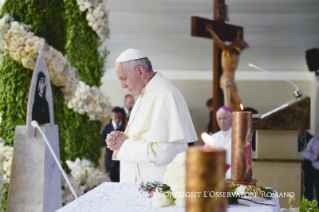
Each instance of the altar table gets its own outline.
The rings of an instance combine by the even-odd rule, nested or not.
[[[56,212],[186,212],[185,207],[176,207],[174,206],[159,208],[152,207],[151,200],[146,193],[141,193],[138,189],[137,185],[132,183],[116,183],[106,182],[97,187],[85,194],[78,198],[78,201],[75,200],[65,206]],[[272,198],[271,200],[267,200],[262,198],[256,197],[258,198],[251,198],[252,200],[263,203],[275,205],[276,206],[268,206],[256,204],[245,200],[241,200],[239,202],[249,206],[237,205],[228,205],[227,212],[280,212],[279,201],[277,197]],[[80,203],[80,209],[77,207]]]

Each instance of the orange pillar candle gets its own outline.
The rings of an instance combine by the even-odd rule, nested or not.
[[[243,111],[238,112],[232,112],[232,146],[231,169],[231,180],[237,182],[252,182],[252,113]]]
[[[226,191],[225,176],[225,161],[226,151],[221,149],[217,149],[198,147],[192,147],[188,149],[186,155],[186,194],[188,195],[186,198],[186,212],[213,212],[211,211],[219,212],[225,212],[227,207],[227,197],[217,197],[218,193]]]

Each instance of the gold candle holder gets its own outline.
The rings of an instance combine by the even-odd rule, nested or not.
[[[186,194],[188,195],[186,198],[186,211],[189,212],[225,212],[227,207],[228,202],[227,197],[219,197],[221,192],[226,192],[225,173],[226,168],[225,165],[225,161],[226,151],[221,149],[217,149],[198,147],[192,147],[187,149],[186,164]]]
[[[252,113],[243,111],[232,112],[232,146],[231,169],[231,180],[227,180],[228,183],[233,183],[251,185],[256,185],[256,180],[252,179]]]

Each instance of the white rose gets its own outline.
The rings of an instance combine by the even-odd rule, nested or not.
[[[95,23],[99,26],[102,24],[103,20],[100,18],[98,18]]]
[[[91,22],[95,20],[92,14],[87,14],[86,18],[87,20],[87,21]]]
[[[105,29],[104,27],[99,27],[97,31],[97,33],[102,35],[103,34],[104,34],[106,30]]]
[[[44,46],[44,42],[40,41],[36,41],[34,45],[36,49],[37,48],[39,51],[42,50]]]
[[[19,28],[19,23],[16,21],[12,21],[11,23],[11,27],[12,29],[16,29]]]
[[[11,167],[10,165],[10,169],[6,171],[6,174],[9,178],[11,174]]]
[[[26,46],[32,47],[34,44],[34,42],[32,38],[28,38],[30,39],[27,39],[25,45],[26,43]]]
[[[162,193],[158,192],[158,189],[155,189],[157,190],[153,193],[152,202],[152,203],[154,207],[159,207],[157,208],[165,206],[167,201],[167,198],[164,193]]]
[[[75,106],[72,104],[72,101],[69,101],[67,106],[68,106],[69,109],[71,109]]]
[[[101,10],[99,12],[99,17],[103,17],[105,13]]]
[[[91,7],[91,3],[87,2],[85,2],[84,5],[85,8],[87,9]]]
[[[92,113],[89,117],[91,121],[94,121],[95,119],[95,115],[93,114]]]
[[[85,93],[82,93],[81,95],[81,99],[84,100],[89,96]]]
[[[4,161],[2,165],[3,165],[3,170],[7,172],[7,171],[11,170],[11,163],[8,161]]]
[[[246,187],[247,186],[241,185],[239,186],[238,186],[234,192],[234,194],[240,196],[245,195],[245,191]]]
[[[84,6],[82,5],[79,7],[80,11],[84,12],[87,8]]]
[[[24,45],[25,41],[26,40],[22,37],[20,37],[17,41],[18,45]]]
[[[102,108],[100,107],[99,106],[96,110],[96,112],[100,113],[101,111],[102,113]]]
[[[94,22],[89,21],[88,24],[91,28],[92,26],[93,28]]]
[[[93,16],[96,18],[99,18],[99,9],[95,9],[93,12]]]
[[[57,63],[53,63],[52,66],[54,71],[59,72],[61,73],[63,70],[63,68],[61,64]]]
[[[34,35],[34,33],[32,32],[27,32],[26,36],[25,34],[25,39],[28,39],[33,37]]]
[[[99,24],[95,23],[94,24],[92,27],[93,30],[96,31],[97,31],[98,27],[98,25]]]

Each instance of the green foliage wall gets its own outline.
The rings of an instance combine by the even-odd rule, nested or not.
[[[103,69],[104,61],[108,53],[107,51],[99,52],[98,47],[98,43],[99,39],[96,34],[88,24],[86,17],[86,12],[81,12],[75,0],[69,0],[64,2],[65,8],[65,29],[67,33],[66,36],[66,47],[65,49],[67,57],[73,67],[77,68],[80,79],[90,86],[95,86],[99,87],[101,83],[101,78],[103,74]],[[94,121],[90,121],[88,117],[77,114],[75,114],[73,123],[69,123],[70,128],[77,129],[79,133],[72,135],[68,134],[67,137],[71,136],[78,144],[74,143],[68,148],[70,151],[72,146],[78,149],[77,155],[71,156],[74,158],[84,156],[87,158],[91,159],[92,162],[97,163],[100,154],[100,136],[99,132],[101,128],[100,122]],[[69,109],[65,113],[73,113]],[[87,140],[91,140],[88,143]],[[71,151],[70,153],[67,155],[71,155]]]
[[[101,82],[101,78],[103,74],[103,69],[104,61],[108,53],[107,51],[101,52],[101,57],[98,49],[98,45],[99,39],[95,32],[88,25],[86,18],[86,12],[81,12],[75,0],[69,0],[65,2],[65,27],[67,32],[66,37],[66,54],[72,66],[77,68],[80,77],[82,81],[86,82],[89,86],[100,86]]]
[[[6,56],[0,60],[0,114],[2,118],[2,122],[0,126],[0,137],[3,137],[9,145],[13,145],[15,126],[18,125],[25,125],[26,121],[26,115],[28,96],[30,84],[32,77],[33,71],[25,68],[19,63],[15,61],[8,56]],[[45,38],[47,42],[58,50],[64,53],[65,40],[63,16],[62,16],[64,9],[63,0],[54,0],[50,1],[34,0],[21,1],[17,0],[7,0],[3,7],[2,14],[7,13],[14,17],[16,21],[17,21],[32,25],[32,31],[38,36]],[[63,98],[59,102],[55,102],[55,106],[58,104],[63,104]],[[54,92],[53,95],[57,95]]]
[[[100,81],[103,74],[102,68],[106,57],[108,53],[106,50],[100,53],[97,46],[98,38],[94,31],[87,25],[86,16],[86,12],[81,13],[75,0],[6,0],[1,14],[7,13],[14,17],[16,21],[28,24],[32,26],[32,30],[36,35],[45,39],[47,43],[66,55],[72,66],[78,69],[78,73],[81,80],[91,86],[100,86]],[[68,169],[65,163],[67,159],[74,160],[79,157],[88,159],[97,165],[100,154],[100,137],[101,123],[97,121],[90,121],[86,115],[81,115],[76,113],[72,110],[68,109],[64,101],[64,97],[59,87],[52,85],[54,108],[55,124],[59,125],[60,156],[64,169]],[[28,96],[33,71],[25,68],[19,63],[15,61],[8,56],[0,57],[0,115],[2,118],[2,122],[0,126],[0,137],[4,138],[9,145],[13,146],[15,129],[16,125],[26,125],[26,120]],[[6,198],[8,188],[8,184],[6,184],[5,194],[2,201],[1,211],[6,211]]]
[[[28,69],[23,68],[22,65],[12,59],[8,56],[4,57],[0,57],[0,116],[2,117],[2,121],[0,127],[0,136],[6,140],[7,144],[12,146],[13,144],[15,130],[15,126],[20,125],[26,125],[26,116],[27,110],[28,96],[30,84],[32,77],[32,71]]]
[[[42,37],[52,46],[67,56],[72,66],[77,68],[81,80],[92,86],[99,86],[103,72],[102,71],[104,60],[107,55],[107,51],[103,52],[101,57],[97,47],[98,37],[87,24],[85,17],[86,13],[81,13],[77,5],[75,0],[52,0],[48,1],[42,0],[6,0],[2,12],[7,13],[14,17],[16,21],[32,25],[32,30],[37,36]],[[97,165],[100,154],[100,135],[101,123],[96,121],[90,121],[86,115],[80,115],[67,108],[64,102],[64,96],[58,87],[52,85],[52,89],[54,101],[55,124],[59,125],[60,157],[63,162],[68,159],[74,160],[78,157],[88,159]],[[0,137],[2,137],[11,145],[13,146],[15,125],[26,125],[26,114],[29,89],[33,71],[25,68],[17,62],[7,56],[0,59],[0,114],[2,117],[2,122],[0,126]]]

